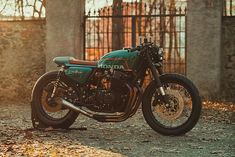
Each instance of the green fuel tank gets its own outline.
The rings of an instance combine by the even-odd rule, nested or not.
[[[104,68],[111,69],[109,68],[116,69],[131,70],[135,69],[140,61],[139,51],[131,52],[130,52],[127,50],[117,50],[108,53],[101,58],[98,62],[98,68]]]

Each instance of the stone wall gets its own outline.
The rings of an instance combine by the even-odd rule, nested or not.
[[[223,61],[222,68],[222,76],[221,83],[222,87],[223,95],[226,99],[226,100],[230,100],[235,102],[235,17],[225,17],[223,18],[222,37],[222,46],[223,44],[222,53],[222,57]]]
[[[0,21],[0,102],[5,101],[24,102],[30,100],[31,91],[34,84],[41,74],[45,73],[45,55],[44,51],[46,34],[45,33],[45,23],[47,23],[44,20],[40,21]]]

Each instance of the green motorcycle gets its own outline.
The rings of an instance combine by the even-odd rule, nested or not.
[[[101,122],[122,122],[134,115],[142,102],[142,111],[146,121],[152,129],[161,134],[166,135],[182,135],[189,131],[195,126],[199,119],[201,111],[201,101],[198,90],[192,82],[183,75],[175,74],[163,74],[162,66],[163,58],[163,51],[153,43],[146,40],[136,48],[113,51],[103,56],[98,62],[78,60],[72,57],[57,57],[53,60],[60,68],[60,70],[46,73],[37,80],[32,92],[32,109],[39,122],[45,127],[61,128],[65,129],[70,128],[80,113],[86,116]],[[148,84],[144,91],[142,87],[146,73],[149,69],[153,77],[153,81]]]

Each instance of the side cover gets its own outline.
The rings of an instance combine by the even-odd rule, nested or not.
[[[85,83],[89,76],[92,72],[92,68],[90,67],[74,66],[69,67],[67,70],[66,68],[65,75],[66,75],[76,81],[81,84]]]
[[[68,68],[65,71],[65,75],[69,77],[75,81],[81,84],[85,83],[91,73],[92,73],[93,67],[89,66],[83,65],[70,64],[70,60],[72,60],[75,58],[68,56],[63,56],[59,57],[55,57],[53,60],[57,65],[62,66],[62,65]]]

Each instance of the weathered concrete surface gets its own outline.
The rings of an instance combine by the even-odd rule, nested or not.
[[[5,101],[23,102],[30,100],[30,96],[32,88],[35,82],[45,71],[45,56],[44,52],[45,42],[45,21],[7,21],[9,22],[0,21],[0,102]]]
[[[223,20],[222,39],[222,43],[223,47],[222,52],[222,59],[223,63],[222,68],[222,83],[221,81],[222,86],[223,96],[224,96],[226,100],[230,100],[235,102],[235,17],[224,17]]]
[[[196,84],[200,91],[203,96],[207,97],[211,97],[215,96],[220,93],[221,71],[221,28],[222,6],[222,0],[192,0],[188,2],[187,27],[187,76]]]
[[[124,122],[118,123],[101,123],[80,115],[72,127],[75,129],[71,130],[56,130],[46,129],[49,131],[38,131],[30,129],[32,126],[30,118],[30,105],[14,105],[0,104],[0,156],[68,156],[115,157],[121,157],[125,156],[132,157],[219,157],[230,157],[235,155],[235,143],[234,128],[235,130],[234,112],[219,111],[213,110],[203,110],[202,116],[195,128],[183,136],[173,137],[167,136],[163,136],[153,131],[144,120],[140,109],[137,114]]]
[[[85,8],[84,9],[85,4],[85,0],[47,0],[47,10],[46,14],[47,20],[47,34],[46,41],[47,45],[46,54],[46,69],[47,71],[55,69],[56,65],[51,60],[56,56],[72,56],[80,58],[84,57],[83,56],[83,45],[83,16]]]

